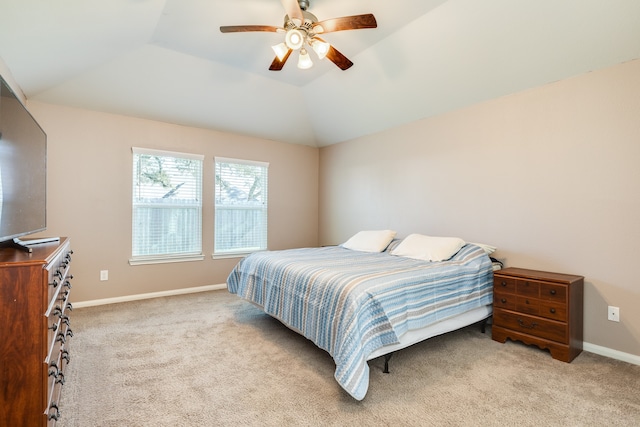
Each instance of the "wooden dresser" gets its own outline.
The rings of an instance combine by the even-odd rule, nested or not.
[[[21,427],[54,426],[60,415],[58,404],[62,387],[65,381],[65,368],[69,360],[69,341],[73,334],[69,326],[69,313],[72,308],[69,299],[72,277],[70,273],[71,253],[70,240],[62,237],[59,242],[32,245],[32,253],[6,248],[0,250],[0,426]]]
[[[583,345],[583,286],[584,278],[580,276],[515,268],[508,268],[494,272],[494,293],[492,339],[504,343],[507,338],[549,350],[554,359],[570,362],[581,353]]]

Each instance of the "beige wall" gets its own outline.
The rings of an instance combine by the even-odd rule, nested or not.
[[[74,253],[74,301],[78,302],[225,283],[227,276],[238,259],[213,260],[211,256],[213,245],[213,156],[248,159],[269,162],[269,249],[278,249],[318,245],[318,170],[319,154],[317,148],[281,143],[200,129],[33,102],[27,106],[48,135],[48,227],[45,235],[71,236]],[[203,250],[206,258],[202,261],[135,266],[127,264],[131,253],[131,228],[132,146],[205,154],[203,181]],[[99,270],[109,270],[109,281],[99,281]]]
[[[48,235],[71,235],[74,248],[75,302],[222,283],[237,260],[212,260],[212,166],[205,168],[203,243],[206,260],[197,262],[129,267],[131,222],[131,146],[203,153],[211,163],[214,155],[270,161],[270,247],[274,249],[339,243],[360,229],[391,227],[402,236],[412,232],[456,236],[499,246],[498,256],[509,265],[585,275],[585,340],[593,344],[640,356],[640,280],[634,275],[640,225],[640,60],[613,67],[338,145],[317,149],[155,122],[31,102],[29,108],[49,136],[49,162]],[[621,323],[606,321],[607,304],[621,307]],[[99,270],[109,269],[110,281],[99,282]]]
[[[585,275],[585,342],[640,356],[640,282],[637,271],[640,236],[640,60],[638,60],[403,126],[399,128],[320,149],[320,244],[338,244],[360,229],[395,228],[401,237],[413,232],[445,236],[458,236],[468,241],[484,242],[500,247],[496,255],[506,261],[506,265]],[[621,323],[607,321],[607,305],[620,306]]]

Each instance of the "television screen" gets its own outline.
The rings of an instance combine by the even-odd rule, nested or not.
[[[28,234],[44,230],[46,226],[46,134],[16,96],[5,81],[0,76],[0,242],[6,241]]]

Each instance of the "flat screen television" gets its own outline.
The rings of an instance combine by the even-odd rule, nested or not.
[[[4,79],[0,76],[0,245],[21,246],[20,237],[46,229],[46,174],[47,140],[46,134],[11,89]]]

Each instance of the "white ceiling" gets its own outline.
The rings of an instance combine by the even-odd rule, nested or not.
[[[379,28],[332,33],[322,36],[356,64],[344,72],[327,60],[315,60],[312,70],[298,70],[293,55],[280,73],[267,70],[274,56],[270,46],[283,40],[281,33],[219,33],[219,25],[257,24],[282,26],[284,11],[279,0],[0,0],[0,57],[28,99],[212,129],[313,146],[333,144],[601,68],[640,58],[640,0],[310,0],[310,9],[320,20],[373,12]]]

